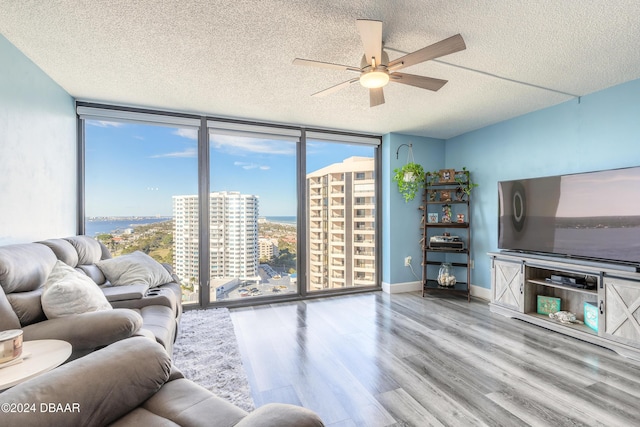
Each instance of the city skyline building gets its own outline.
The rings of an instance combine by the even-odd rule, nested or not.
[[[275,257],[279,256],[278,242],[278,238],[259,238],[259,259],[264,260],[270,260]]]
[[[217,279],[255,279],[258,275],[259,248],[258,239],[258,223],[259,201],[258,196],[229,191],[211,192],[209,198],[210,246],[210,279],[212,279],[212,294],[215,294],[213,283]],[[173,197],[174,235],[174,268],[177,275],[193,284],[197,284],[199,275],[199,234],[198,195],[179,195]]]
[[[308,216],[307,227],[308,245],[309,287],[310,291],[337,288],[367,286],[374,286],[376,282],[375,239],[375,164],[373,158],[354,156],[307,174],[307,208]]]

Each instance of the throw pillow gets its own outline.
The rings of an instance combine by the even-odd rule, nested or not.
[[[104,294],[96,284],[87,276],[77,271],[73,268],[58,260],[48,277],[44,285],[44,289],[41,296],[41,301],[43,310],[48,319],[58,318],[75,314],[112,309]]]
[[[100,269],[111,284],[115,286],[128,285],[140,283],[153,287],[174,281],[172,277],[164,267],[150,256],[140,251],[137,251],[132,253],[109,259],[98,261],[96,264]]]

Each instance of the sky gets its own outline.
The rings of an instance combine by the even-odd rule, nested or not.
[[[172,216],[172,195],[193,195],[198,193],[197,130],[121,122],[87,121],[85,135],[85,208],[87,216]],[[236,191],[259,196],[260,216],[296,216],[296,142],[218,135],[210,135],[210,191]],[[312,141],[307,141],[307,171],[310,172],[353,156],[373,157],[373,147]]]

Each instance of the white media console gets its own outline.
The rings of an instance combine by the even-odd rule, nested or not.
[[[492,274],[490,311],[526,321],[564,334],[608,348],[626,357],[640,360],[640,274],[635,268],[614,264],[515,252],[490,252]],[[537,296],[559,298],[561,302],[561,310],[575,313],[579,323],[567,324],[552,320],[548,315],[537,314]],[[584,324],[584,305],[585,301],[597,307],[597,331]],[[555,281],[551,280],[552,276],[560,276],[567,279],[565,283],[572,282],[585,283],[587,287],[577,287]]]

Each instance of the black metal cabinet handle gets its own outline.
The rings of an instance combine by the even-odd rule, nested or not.
[[[601,300],[599,306],[599,310],[601,315],[605,313],[604,312],[603,300]]]

